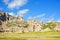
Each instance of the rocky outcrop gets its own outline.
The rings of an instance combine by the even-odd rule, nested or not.
[[[7,24],[8,24],[12,22],[12,24],[11,25],[13,25],[13,22],[14,24],[17,25],[17,23],[14,23],[14,22],[17,22],[18,20],[20,21],[23,20],[23,18],[18,16],[18,17],[14,17],[15,16],[9,15],[8,13],[5,13],[5,12],[0,12],[0,31],[8,31],[8,29],[10,29],[11,28],[12,31],[12,28],[7,26]],[[16,26],[16,28],[13,29],[17,29],[18,28],[18,26]],[[13,27],[13,26],[12,26]],[[10,30],[9,31],[10,31]],[[14,30],[15,31],[15,30]]]
[[[0,21],[4,21],[2,22],[9,20],[8,14],[4,12],[0,12]]]
[[[53,29],[58,30],[60,31],[60,21],[56,22],[56,27]]]
[[[42,23],[33,19],[29,20],[28,21],[29,25],[28,28],[29,26],[29,31],[31,31],[36,32],[41,31],[42,26],[41,25]]]
[[[17,16],[17,17],[10,15],[9,14],[4,12],[0,12],[0,32],[21,32],[19,33],[26,32],[40,32],[38,31],[42,32],[47,31],[51,31],[49,30],[51,29],[47,28],[43,30],[42,31],[43,25],[43,23],[39,21],[32,19],[28,20],[24,20],[21,16]],[[56,22],[58,23],[54,22],[56,23],[55,30],[60,30],[60,22]],[[45,22],[45,24],[46,24],[46,23]],[[44,25],[44,27],[45,27],[45,26]]]

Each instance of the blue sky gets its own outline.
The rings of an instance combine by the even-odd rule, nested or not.
[[[29,19],[33,18],[37,20],[43,21],[47,21],[52,20],[56,21],[60,19],[60,0],[0,0],[0,11],[6,12],[10,14],[11,15],[15,16],[19,15],[23,17],[25,19]]]

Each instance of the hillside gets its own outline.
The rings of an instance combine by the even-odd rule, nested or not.
[[[56,30],[60,31],[60,22],[52,22],[54,21],[43,23],[42,22],[32,19],[28,20],[24,20],[21,16],[13,17],[15,16],[9,15],[9,14],[4,12],[0,12],[0,32],[40,32],[47,31]]]

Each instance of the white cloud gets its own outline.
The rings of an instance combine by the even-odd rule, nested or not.
[[[45,16],[44,12],[43,14],[38,15],[33,18],[35,19],[36,18],[40,18],[44,16]]]
[[[30,10],[28,9],[23,9],[25,10],[21,10],[17,12],[17,15],[22,16],[25,14]]]
[[[42,22],[46,21],[46,18],[44,17],[39,20]]]
[[[54,18],[55,15],[54,14],[50,16],[47,20],[48,21],[52,21],[56,18]]]
[[[17,17],[18,16],[22,16],[28,12],[29,10],[30,9],[25,9],[23,10],[19,10],[17,13],[17,15],[14,14],[14,12],[7,13],[10,15]]]
[[[34,17],[30,16],[29,15],[28,19],[32,19]]]
[[[43,13],[43,14],[39,14],[39,15],[33,17],[31,16],[28,17],[28,19],[37,19],[35,18],[39,19],[37,18],[42,18],[43,21],[45,15],[47,14]]]
[[[13,12],[11,12],[7,14],[14,16],[14,13]]]
[[[4,0],[4,3],[7,4],[9,3],[9,0]]]
[[[4,3],[7,4],[8,8],[13,9],[14,8],[18,8],[22,6],[27,3],[27,0],[4,0]],[[9,2],[10,1],[12,2]]]

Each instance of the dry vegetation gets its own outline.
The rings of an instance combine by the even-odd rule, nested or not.
[[[15,33],[17,32],[13,33],[0,33],[0,40],[60,40],[60,32],[54,31],[50,31],[48,32],[33,32],[21,33]]]

